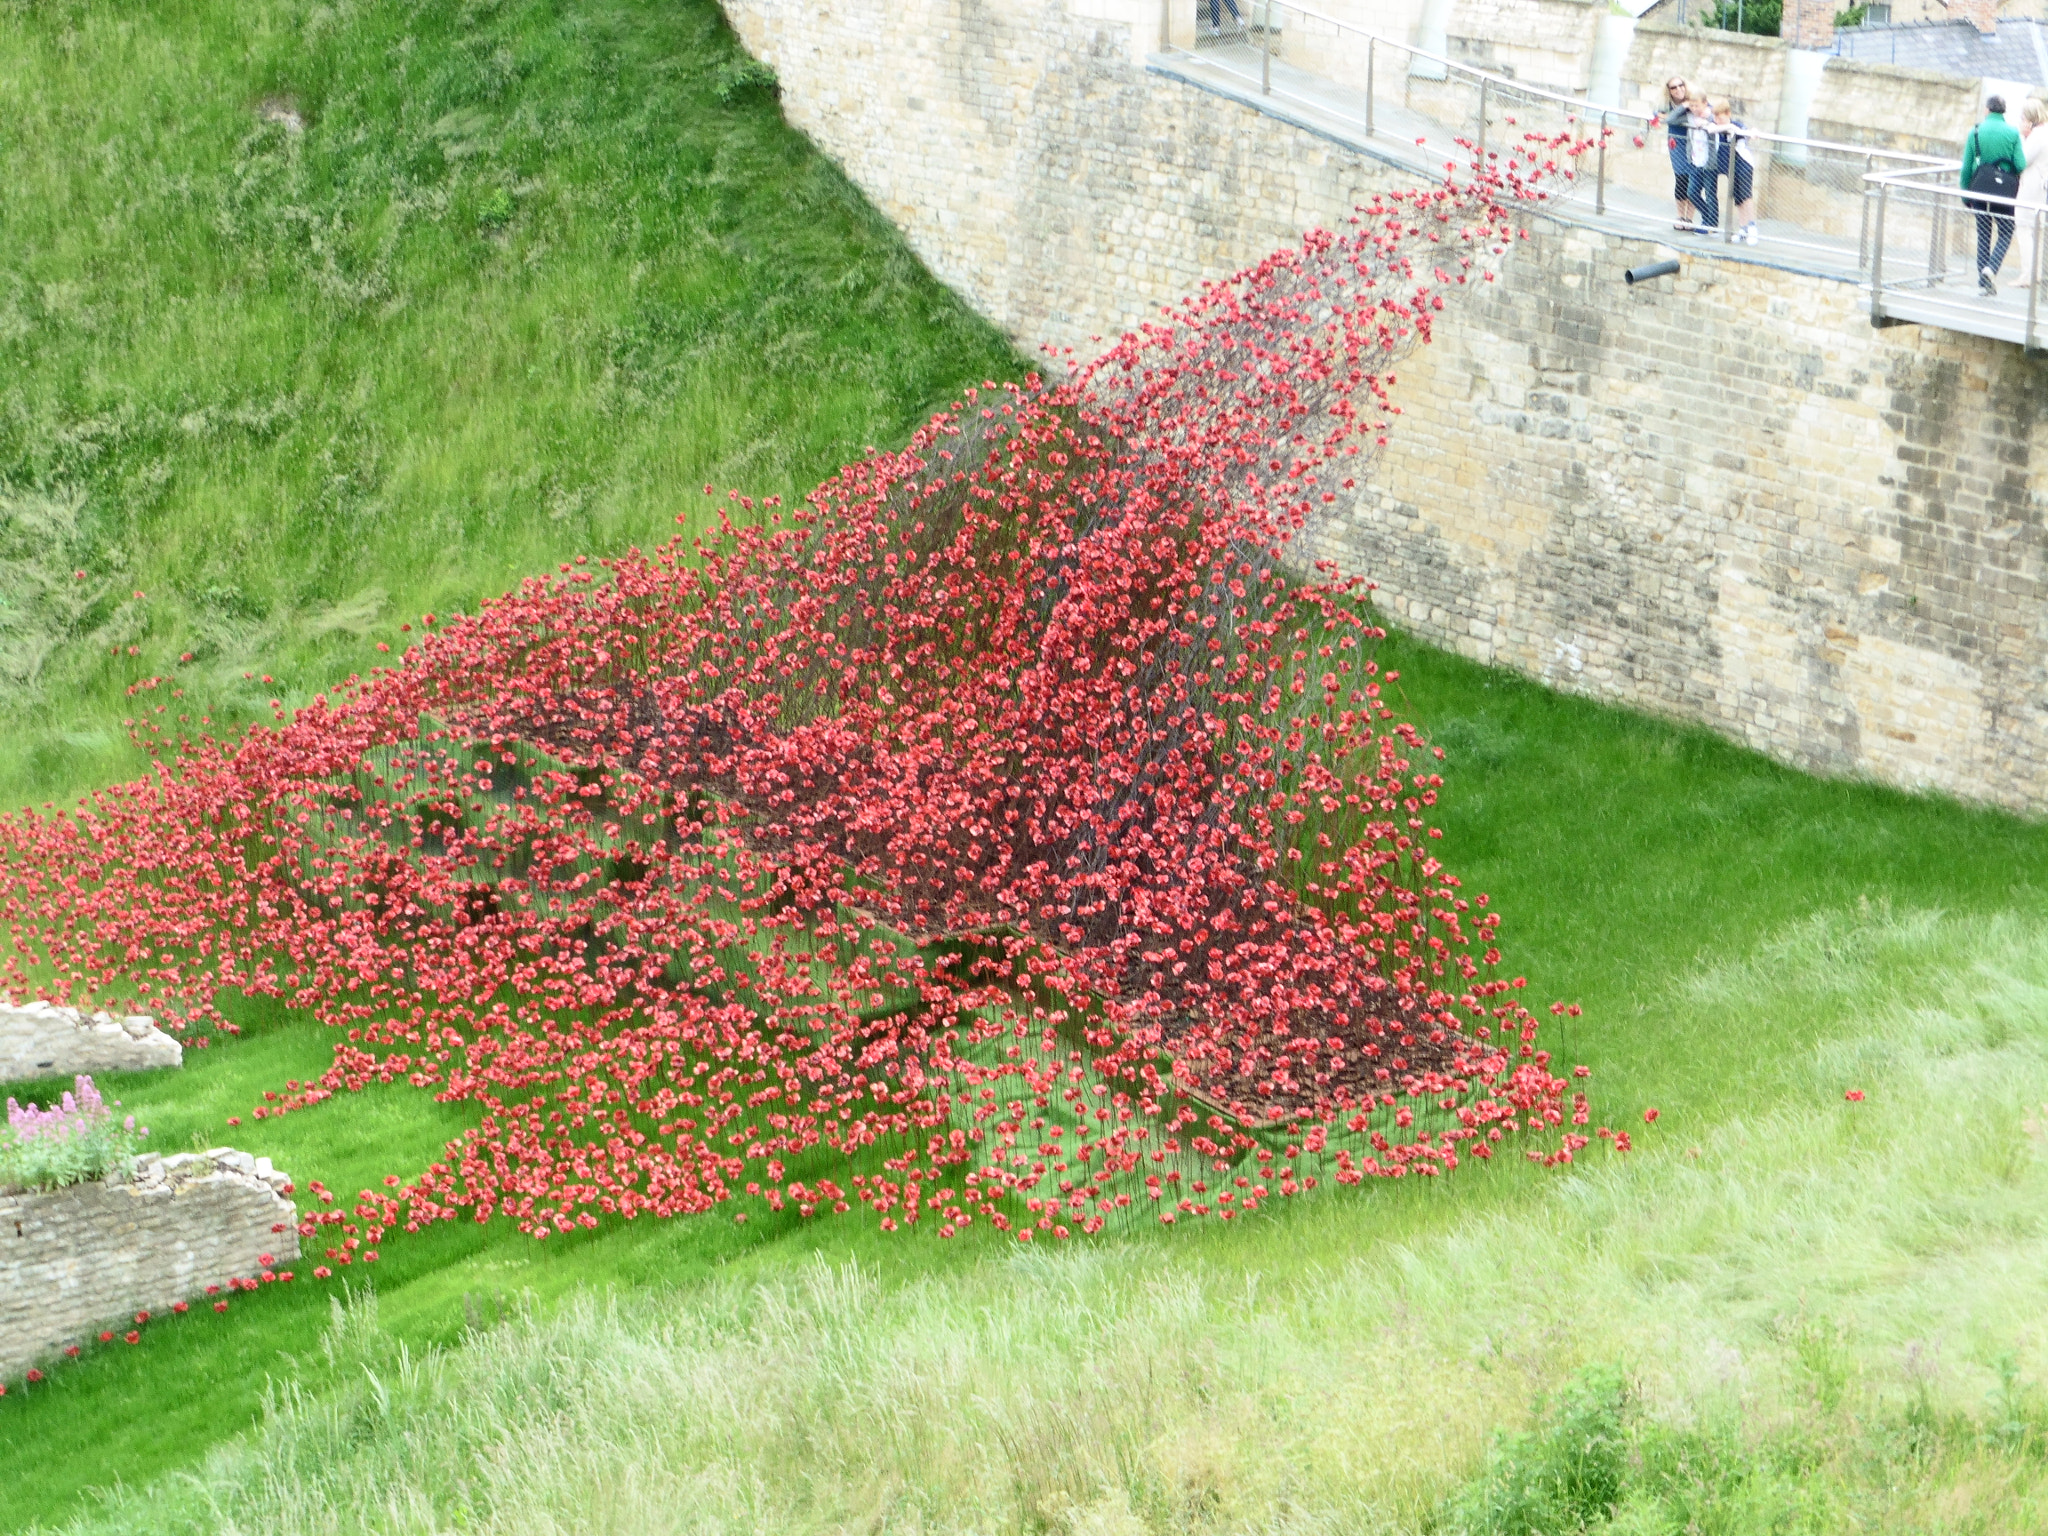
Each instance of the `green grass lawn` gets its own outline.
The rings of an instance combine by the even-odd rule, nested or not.
[[[1534,998],[1585,1005],[1556,1048],[1591,1065],[1599,1115],[1637,1130],[1643,1150],[1548,1173],[1517,1162],[1304,1199],[1241,1223],[1021,1252],[989,1236],[881,1235],[863,1218],[642,1221],[537,1244],[500,1224],[395,1236],[349,1291],[308,1278],[149,1327],[0,1400],[0,1527],[186,1530],[1334,1531],[1568,1529],[1584,1444],[1614,1447],[1614,1531],[2042,1530],[2048,1360],[2048,826],[1785,770],[1703,733],[1588,704],[1396,638],[1397,695],[1448,753],[1444,857],[1507,915],[1501,942]],[[11,2],[0,55],[0,803],[74,792],[135,768],[121,727],[127,682],[185,654],[194,713],[242,722],[370,662],[401,616],[463,607],[562,557],[664,538],[707,481],[797,495],[868,440],[893,441],[958,382],[1022,367],[778,116],[709,3],[585,0],[422,7],[179,0],[151,9]],[[304,1021],[252,1004],[243,1038],[190,1054],[181,1073],[109,1080],[163,1150],[232,1142],[346,1193],[429,1161],[464,1122],[407,1087],[375,1089],[259,1124],[259,1094],[324,1067],[329,1041]]]
[[[0,803],[43,797],[135,771],[123,721],[128,684],[178,663],[193,714],[240,723],[370,663],[399,620],[464,607],[571,553],[653,544],[704,513],[703,483],[799,495],[867,442],[893,439],[959,384],[1022,367],[1004,339],[932,279],[833,165],[786,125],[710,0],[478,0],[434,6],[294,0],[174,0],[144,8],[87,0],[5,0],[0,58]]]

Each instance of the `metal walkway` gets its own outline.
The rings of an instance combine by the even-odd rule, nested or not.
[[[1768,167],[1759,171],[1758,245],[1729,241],[1724,231],[1677,231],[1663,132],[1635,114],[1603,110],[1364,34],[1336,39],[1352,46],[1315,49],[1317,70],[1290,63],[1277,43],[1241,26],[1201,37],[1195,49],[1163,48],[1147,56],[1147,69],[1254,109],[1424,179],[1443,179],[1447,163],[1467,163],[1473,143],[1502,146],[1525,131],[1597,133],[1611,128],[1606,155],[1588,154],[1572,181],[1537,210],[1540,217],[1654,243],[1665,253],[1764,266],[1857,285],[1870,295],[1873,323],[1931,325],[2031,346],[2048,343],[2048,320],[2014,263],[2006,265],[1997,297],[1980,296],[1971,266],[1974,221],[1956,206],[1954,162],[1758,133]],[[1264,14],[1342,29],[1346,24],[1278,5]]]

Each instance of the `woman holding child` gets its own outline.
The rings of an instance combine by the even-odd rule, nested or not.
[[[1709,98],[1696,89],[1687,89],[1683,115],[1686,172],[1683,201],[1694,217],[1683,226],[1705,235],[1721,227],[1720,180],[1726,176],[1733,223],[1732,239],[1751,245],[1758,243],[1754,204],[1756,159],[1753,136],[1745,123],[1733,116],[1731,101],[1724,97]],[[1673,106],[1670,132],[1677,138],[1680,108]]]

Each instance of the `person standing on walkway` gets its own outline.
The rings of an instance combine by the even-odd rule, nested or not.
[[[1209,0],[1208,6],[1212,32],[1221,34],[1221,26],[1219,0]],[[1244,19],[1235,0],[1222,0],[1222,4],[1227,4],[1231,15],[1239,33],[1244,31]]]
[[[1718,154],[1719,172],[1729,178],[1729,199],[1736,240],[1754,246],[1759,241],[1754,202],[1755,150],[1753,137],[1742,120],[1733,117],[1731,102],[1726,98],[1714,98],[1710,104],[1721,138]]]
[[[2035,242],[2037,223],[2048,200],[2048,104],[2037,98],[2028,98],[2021,107],[2025,167],[2018,183],[2018,224],[2015,240],[2018,274],[2014,280],[2015,287],[2033,286],[2039,258]]]
[[[2014,232],[2013,208],[2026,159],[2020,134],[2004,119],[2005,100],[1997,94],[1987,98],[1985,118],[1970,132],[1964,148],[1960,186],[1974,195],[1964,199],[1964,205],[1976,215],[1979,291],[1986,296],[1997,295],[1996,277],[2009,248]]]
[[[1694,223],[1694,210],[1691,200],[1692,168],[1690,160],[1688,90],[1687,82],[1680,77],[1667,81],[1667,100],[1665,108],[1665,124],[1667,131],[1667,150],[1673,174],[1677,214],[1674,230],[1690,230]]]
[[[1696,216],[1696,233],[1711,234],[1719,227],[1718,189],[1721,137],[1716,128],[1714,116],[1703,93],[1692,91],[1687,102],[1687,148],[1689,167],[1689,198]]]

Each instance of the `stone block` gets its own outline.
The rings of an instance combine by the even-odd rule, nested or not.
[[[75,1009],[39,1000],[17,1005],[0,1000],[0,1084],[57,1076],[180,1067],[183,1047],[146,1016],[118,1017],[102,1012],[88,1016]]]

